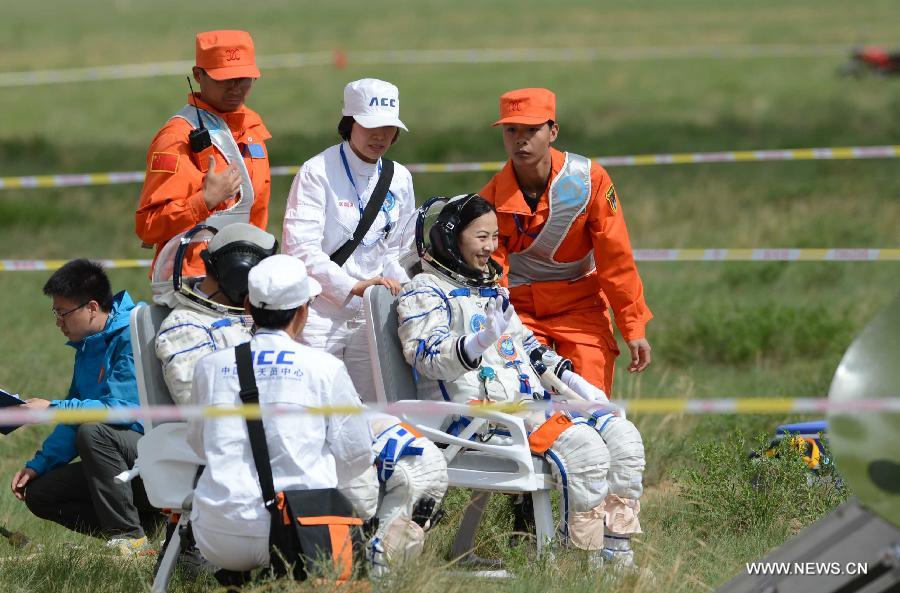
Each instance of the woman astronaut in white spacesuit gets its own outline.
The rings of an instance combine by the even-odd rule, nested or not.
[[[433,198],[419,209],[416,239],[422,269],[398,296],[399,333],[406,359],[417,371],[419,398],[463,402],[473,401],[508,402],[550,398],[550,391],[543,387],[563,382],[581,398],[608,404],[605,394],[573,372],[570,362],[538,342],[518,318],[500,286],[501,267],[490,258],[498,242],[498,220],[492,206],[475,193],[451,198]],[[642,438],[633,424],[600,405],[593,414],[540,414],[526,419],[532,453],[547,458],[562,490],[561,537],[574,547],[589,550],[593,566],[609,561],[633,566],[630,536],[641,531],[638,517],[644,462]],[[462,417],[444,429],[457,433],[469,420]],[[482,430],[481,438],[492,438],[489,428]]]

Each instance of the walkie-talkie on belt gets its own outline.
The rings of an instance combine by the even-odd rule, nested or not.
[[[189,141],[191,149],[194,153],[198,153],[212,145],[209,130],[205,128],[199,108],[197,107],[191,82],[190,77],[187,77],[191,94],[192,102],[197,112],[199,128],[192,130],[189,135]]]

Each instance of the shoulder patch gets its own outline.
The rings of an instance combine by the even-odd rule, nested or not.
[[[615,189],[612,184],[606,192],[606,198],[608,202],[613,213],[617,212],[618,200],[617,195]]]
[[[155,172],[176,173],[180,155],[178,153],[160,152],[153,152],[150,162],[150,172]]]
[[[252,143],[247,145],[247,154],[252,158],[265,158],[266,156],[265,150],[262,144],[256,143]]]

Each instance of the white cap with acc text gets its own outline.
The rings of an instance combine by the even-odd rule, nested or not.
[[[395,126],[404,130],[409,131],[399,118],[399,90],[394,84],[377,79],[367,78],[348,83],[345,87],[342,115],[351,117],[364,128],[374,128],[386,126]]]
[[[321,292],[321,286],[315,279],[308,277],[305,265],[299,259],[285,254],[277,254],[264,259],[250,270],[248,277],[249,298],[251,305],[260,309],[273,310],[286,310],[295,309],[308,303]]]

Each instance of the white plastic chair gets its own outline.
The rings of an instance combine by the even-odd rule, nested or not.
[[[437,444],[448,445],[444,451],[448,461],[448,478],[451,486],[473,489],[477,491],[468,507],[453,544],[451,553],[454,558],[466,556],[472,551],[476,532],[490,493],[531,493],[533,498],[538,555],[554,535],[554,530],[550,492],[556,485],[547,462],[531,454],[527,439],[528,435],[522,418],[495,411],[481,412],[488,421],[511,434],[508,444],[496,444],[468,440],[480,423],[473,421],[457,438],[440,429],[451,416],[472,416],[473,408],[465,404],[417,400],[417,391],[411,368],[404,359],[398,333],[398,320],[395,297],[384,286],[371,286],[364,292],[364,304],[377,403],[403,403],[403,411],[399,416]],[[435,406],[441,410],[439,415],[434,413]]]
[[[145,434],[137,443],[138,456],[133,469],[117,477],[121,481],[128,481],[140,475],[149,501],[156,508],[169,510],[180,515],[174,533],[164,548],[151,589],[151,593],[166,593],[188,526],[195,480],[202,463],[187,443],[187,422],[155,422],[148,420],[144,423]],[[140,403],[142,407],[174,404],[164,380],[161,366],[156,356],[154,343],[157,331],[165,318],[171,310],[165,306],[139,304],[131,313],[131,338]]]

